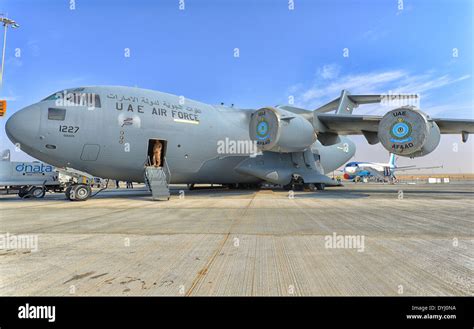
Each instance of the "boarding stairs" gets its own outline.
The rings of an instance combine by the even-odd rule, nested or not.
[[[147,165],[145,167],[145,171],[144,175],[145,179],[145,183],[151,192],[153,200],[159,200],[164,201],[169,200],[170,196],[169,184],[170,182],[170,173],[168,165],[165,158],[162,165],[164,166],[157,167],[150,165],[150,161],[147,161]]]

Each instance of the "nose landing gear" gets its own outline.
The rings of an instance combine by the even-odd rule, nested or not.
[[[83,184],[73,184],[66,189],[65,194],[67,199],[71,201],[84,201],[88,199],[91,195],[91,189],[89,185]]]

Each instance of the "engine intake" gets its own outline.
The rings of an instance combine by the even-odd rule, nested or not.
[[[417,109],[410,107],[403,107],[389,111],[384,116],[379,123],[378,132],[378,137],[384,148],[390,152],[401,156],[412,157],[418,157],[426,155],[432,152],[438,145],[440,141],[440,130],[436,123],[430,119],[428,115]]]
[[[303,151],[312,145],[316,141],[317,137],[313,127],[311,123],[303,117],[297,114],[278,108],[267,107],[258,110],[252,114],[249,127],[250,138],[256,142],[259,149],[265,151],[281,152],[283,153]]]

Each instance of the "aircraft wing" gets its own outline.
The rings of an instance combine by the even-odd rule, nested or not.
[[[470,133],[474,133],[474,120],[447,119],[434,119],[440,129],[441,133],[448,134],[454,134],[464,132]]]
[[[374,169],[374,168],[369,167],[365,167],[364,170],[369,172],[372,176],[379,178],[384,178],[384,175],[380,172],[379,171]]]
[[[323,113],[321,114],[317,114],[317,118],[327,129],[323,131],[345,135],[363,134],[364,131],[373,132],[377,132],[380,120],[382,119],[382,116],[359,115],[348,115]],[[468,133],[474,133],[474,120],[450,119],[432,119],[438,126],[442,134],[453,134],[465,132]]]
[[[391,170],[394,171],[406,171],[415,170],[432,169],[443,168],[443,166],[439,166],[421,167],[411,166],[408,166],[404,167],[398,167]]]
[[[313,124],[317,133],[321,135],[319,139],[324,145],[326,139],[331,141],[331,135],[364,135],[369,144],[373,145],[379,142],[378,134],[379,124],[383,117],[380,116],[343,114],[321,113],[314,113]],[[454,119],[430,119],[437,124],[442,134],[461,134],[463,143],[466,142],[469,134],[474,133],[474,120]]]

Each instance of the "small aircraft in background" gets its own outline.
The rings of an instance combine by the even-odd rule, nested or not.
[[[390,157],[388,163],[364,162],[350,162],[346,164],[343,170],[344,174],[343,175],[344,179],[349,180],[357,180],[355,179],[374,177],[375,179],[386,180],[387,178],[392,182],[395,178],[395,172],[404,171],[414,170],[429,169],[442,168],[442,166],[422,167],[418,167],[414,165],[399,167],[395,164],[396,158],[394,153],[390,153]]]

